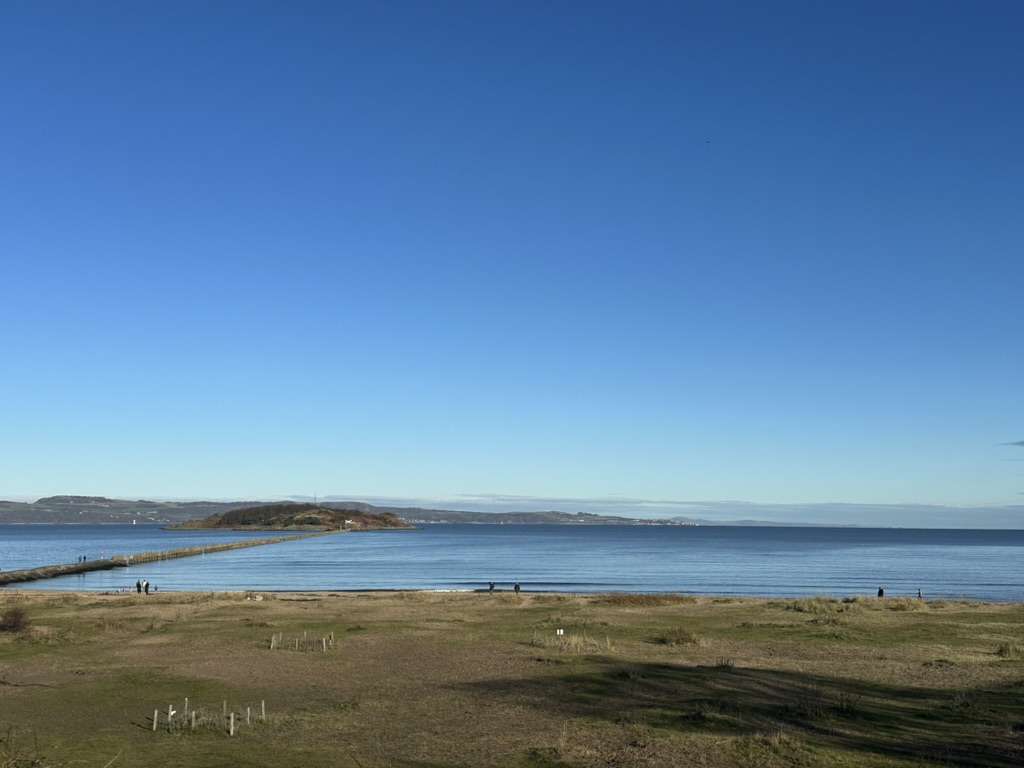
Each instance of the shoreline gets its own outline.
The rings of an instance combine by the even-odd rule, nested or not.
[[[522,589],[518,596],[549,598],[565,600],[620,599],[641,604],[647,601],[653,604],[659,601],[732,604],[748,602],[754,604],[782,601],[819,601],[844,605],[911,606],[922,608],[960,604],[967,606],[1024,606],[1024,598],[1017,600],[1004,600],[957,595],[953,596],[938,595],[919,599],[914,595],[892,594],[880,599],[872,594],[774,594],[696,593],[675,591],[649,592],[606,591],[578,592],[559,590],[534,590]],[[238,589],[184,590],[164,589],[149,595],[149,599],[165,595],[179,597],[239,596],[248,598],[257,595],[266,595],[274,598],[301,597],[320,599],[327,597],[382,596],[427,596],[432,595],[517,596],[513,589],[495,589],[493,593],[484,588],[326,588],[301,590],[277,589]],[[0,595],[23,595],[121,598],[136,594],[111,590],[55,589],[39,589],[0,585]]]

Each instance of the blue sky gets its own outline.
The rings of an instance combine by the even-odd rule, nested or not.
[[[1018,3],[642,3],[292,3],[23,3],[6,5],[0,36],[0,495],[66,492],[128,496],[249,497],[311,493],[421,498],[490,494],[543,497],[997,505],[1022,503],[1024,440],[1024,142],[1024,50],[1018,42],[1024,11]]]

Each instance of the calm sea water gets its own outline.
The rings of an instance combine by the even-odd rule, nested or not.
[[[164,590],[250,590],[476,589],[493,580],[502,588],[518,580],[526,590],[659,592],[664,591],[732,595],[864,595],[884,584],[889,595],[914,595],[919,587],[927,597],[960,597],[1024,601],[1024,531],[809,528],[498,525],[431,525],[412,532],[377,532],[342,534],[36,582],[22,588],[100,590],[117,589],[144,577]],[[0,526],[0,568],[66,561],[77,553],[131,552],[247,537],[235,532],[170,533],[150,526]]]

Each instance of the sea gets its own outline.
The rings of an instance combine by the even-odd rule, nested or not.
[[[162,590],[230,591],[477,590],[494,581],[498,590],[519,583],[524,591],[660,593],[664,592],[735,596],[873,596],[881,585],[890,596],[916,596],[919,589],[926,598],[957,598],[1024,602],[1024,530],[937,530],[887,528],[531,525],[434,524],[407,531],[345,533],[20,584],[10,589],[117,591],[145,578]],[[168,531],[153,525],[0,525],[0,571],[125,554],[225,542],[271,534],[228,531]]]

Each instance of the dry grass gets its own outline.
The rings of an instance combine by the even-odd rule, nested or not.
[[[40,751],[38,740],[31,732],[19,730],[8,726],[0,735],[0,768],[64,768],[65,763],[53,761]]]
[[[0,737],[9,726],[36,739],[8,750],[0,768],[102,768],[119,753],[111,768],[338,766],[345,768],[440,768],[444,766],[596,768],[602,766],[669,768],[680,765],[857,768],[1019,767],[1024,719],[1024,675],[1016,639],[1024,625],[1024,606],[950,603],[942,610],[892,610],[881,601],[678,600],[670,596],[581,596],[400,593],[243,595],[71,595],[0,592],[0,613],[16,606],[29,612],[33,625],[25,632],[0,634]],[[265,698],[270,722],[229,738],[221,726],[220,701],[235,702],[236,713]],[[150,730],[153,709],[180,708],[186,695],[202,714],[197,732]],[[338,648],[326,654],[270,651],[269,636],[328,638],[334,631]],[[846,637],[837,640],[831,626],[840,620]]]
[[[595,600],[600,604],[619,607],[632,607],[636,608],[694,604],[698,600],[694,596],[674,594],[613,594],[600,597]]]
[[[928,609],[928,602],[912,598],[899,597],[901,598],[888,598],[879,602],[886,610],[897,611],[920,611]]]

